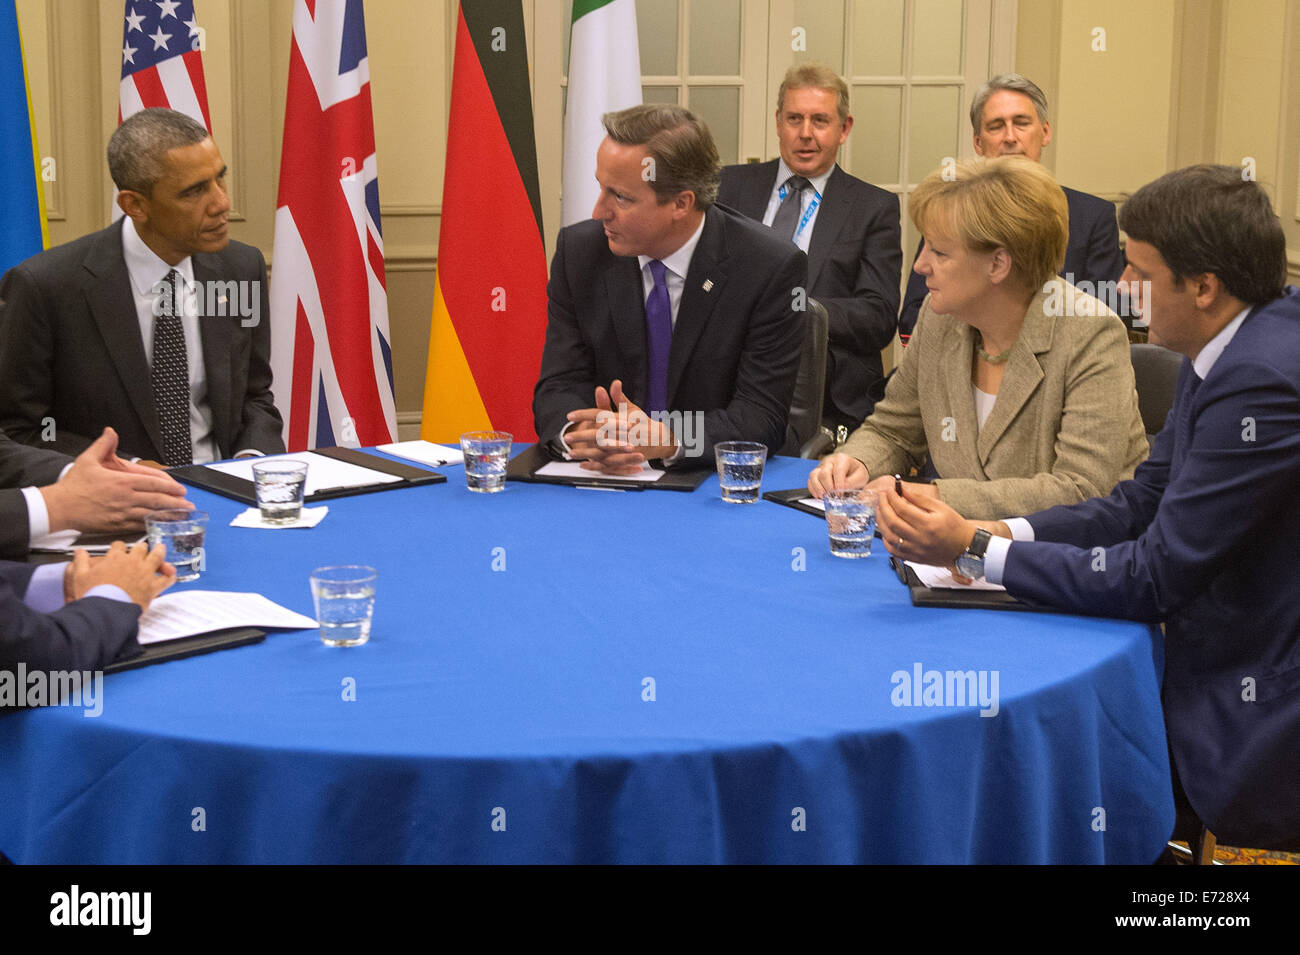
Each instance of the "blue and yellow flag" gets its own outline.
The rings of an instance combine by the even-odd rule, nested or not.
[[[14,0],[0,0],[0,180],[13,186],[13,192],[6,198],[6,211],[0,218],[0,273],[40,251],[48,245],[48,239],[40,175],[40,164]]]

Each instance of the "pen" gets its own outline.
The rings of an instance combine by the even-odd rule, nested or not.
[[[900,475],[896,473],[894,476],[895,488],[895,492],[899,497],[903,496],[903,489]]]

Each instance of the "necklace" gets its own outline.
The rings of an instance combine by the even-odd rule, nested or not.
[[[981,359],[991,364],[1001,364],[1006,362],[1009,358],[1014,348],[1014,344],[1006,350],[998,354],[991,354],[984,349],[982,335],[977,332],[977,351]]]

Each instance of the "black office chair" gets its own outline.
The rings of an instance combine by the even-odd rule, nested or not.
[[[834,437],[821,424],[824,398],[828,333],[828,317],[824,305],[808,297],[800,365],[786,431],[786,440],[780,451],[781,455],[817,458],[834,447]]]
[[[1140,414],[1149,439],[1162,430],[1175,396],[1177,382],[1184,356],[1161,346],[1145,343],[1132,343],[1130,347],[1130,355],[1135,375]]]

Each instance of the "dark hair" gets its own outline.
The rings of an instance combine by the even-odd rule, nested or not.
[[[1140,188],[1120,209],[1119,224],[1128,237],[1154,246],[1178,280],[1213,272],[1231,295],[1250,305],[1271,301],[1282,294],[1286,276],[1286,238],[1264,190],[1256,182],[1244,178],[1240,167],[1207,165],[1191,166],[1171,172]]]
[[[202,142],[211,135],[204,126],[184,113],[165,108],[150,108],[135,113],[123,121],[110,138],[107,149],[107,157],[111,177],[119,190],[130,190],[150,197],[154,186],[164,175],[163,159],[168,151]]]
[[[659,203],[664,204],[681,192],[689,190],[695,194],[695,207],[704,211],[714,203],[718,191],[720,166],[717,150],[707,126],[686,108],[670,104],[644,104],[602,115],[602,121],[610,139],[619,144],[644,146],[654,161],[653,174],[647,177]]]

